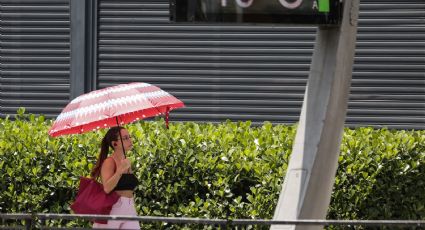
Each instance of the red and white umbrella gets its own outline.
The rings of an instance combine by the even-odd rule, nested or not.
[[[184,107],[184,103],[170,94],[155,86],[147,83],[136,83],[123,84],[93,91],[82,95],[72,100],[63,110],[57,118],[48,132],[50,136],[54,137],[67,134],[75,134],[88,132],[90,131],[129,123],[160,114],[166,114],[166,123],[168,127],[168,112],[177,108]]]

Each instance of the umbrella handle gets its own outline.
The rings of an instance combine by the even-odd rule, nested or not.
[[[170,107],[167,106],[166,108],[165,117],[166,127],[168,130],[169,126],[169,113]]]
[[[121,134],[121,130],[119,130],[119,135],[121,142],[121,144],[123,152],[124,158],[126,158],[125,149],[123,144],[123,140]],[[118,128],[120,126],[118,121],[118,117],[116,117],[116,121]]]

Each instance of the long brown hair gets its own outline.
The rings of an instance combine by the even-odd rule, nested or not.
[[[119,133],[125,127],[117,126],[109,129],[103,138],[101,144],[101,148],[99,156],[97,162],[95,166],[92,170],[91,175],[92,178],[96,178],[100,175],[101,167],[104,161],[107,157],[109,152],[109,147],[113,148],[112,143],[112,141],[117,141]]]

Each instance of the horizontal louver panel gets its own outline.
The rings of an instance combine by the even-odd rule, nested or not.
[[[355,124],[367,124],[377,126],[387,126],[396,128],[425,129],[425,1],[419,0],[407,0],[402,2],[390,1],[366,0],[361,2],[360,9],[360,19],[357,49],[354,68],[354,73],[347,122]]]
[[[69,42],[70,32],[69,4],[68,0],[0,0],[1,8],[1,49],[0,54],[1,76],[0,80],[1,86],[0,96],[1,102],[1,116],[16,114],[18,107],[25,107],[27,112],[38,114],[43,114],[50,118],[56,117],[69,100],[69,78],[70,46]]]
[[[210,121],[223,121],[227,119],[240,120],[248,119],[258,123],[267,120],[275,122],[292,122],[298,119],[304,89],[314,42],[314,27],[295,27],[289,28],[268,26],[260,27],[241,25],[219,26],[173,24],[168,21],[168,1],[125,1],[118,4],[114,1],[100,1],[99,36],[99,81],[101,87],[121,81],[144,81],[159,85],[184,101],[188,107],[173,112],[170,117],[175,120]]]
[[[121,83],[135,81],[148,82],[157,85],[178,97],[186,103],[187,107],[173,112],[170,117],[175,120],[188,121],[204,121],[219,122],[227,119],[238,120],[250,120],[258,124],[268,120],[277,123],[294,123],[298,121],[308,75],[315,35],[315,28],[306,26],[225,25],[175,24],[169,22],[168,1],[129,1],[99,0],[98,67],[99,88]],[[360,7],[359,30],[348,115],[346,123],[350,126],[361,125],[384,126],[395,128],[412,128],[423,129],[425,125],[425,6],[424,0],[389,1],[363,0]]]

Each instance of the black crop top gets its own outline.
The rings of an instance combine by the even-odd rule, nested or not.
[[[115,191],[120,190],[134,190],[138,183],[138,181],[135,175],[133,174],[128,173],[126,174],[122,174],[117,184],[113,190]]]

